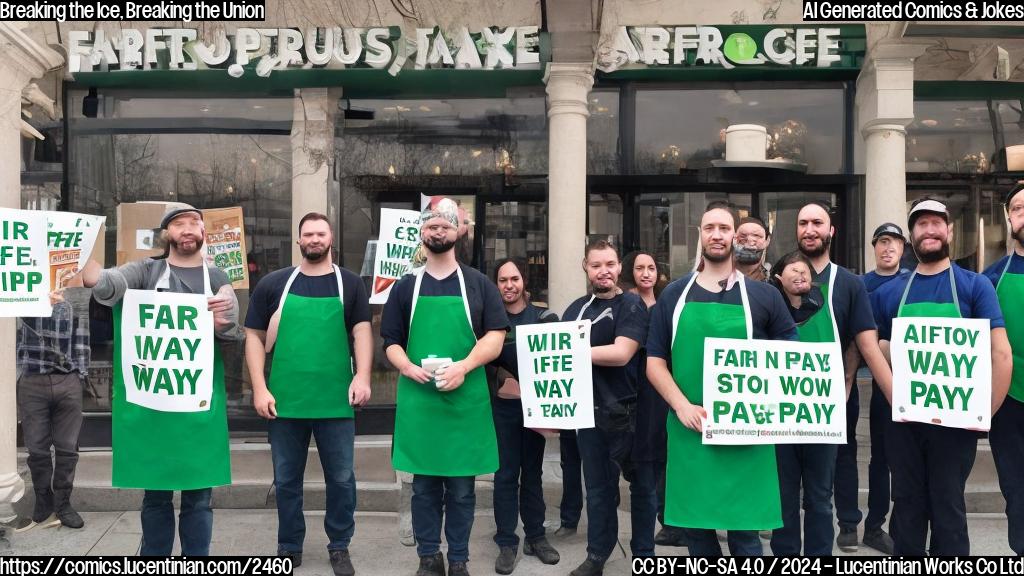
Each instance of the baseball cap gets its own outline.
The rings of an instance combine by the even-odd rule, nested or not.
[[[949,218],[948,210],[945,204],[933,199],[923,199],[912,206],[908,218],[908,226],[912,229],[917,218],[923,214],[931,213],[941,215],[948,224]]]
[[[168,205],[160,224],[160,229],[165,230],[172,220],[185,213],[195,213],[202,219],[202,212],[188,204],[176,203]]]
[[[1006,194],[1004,197],[1004,206],[1008,208],[1011,201],[1016,194],[1024,189],[1024,179],[1016,183]]]
[[[901,228],[896,223],[884,223],[875,229],[871,242],[873,246],[881,237],[886,235],[906,241],[906,239]]]

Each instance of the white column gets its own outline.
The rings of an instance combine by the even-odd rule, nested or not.
[[[21,92],[30,81],[61,65],[64,60],[57,52],[39,45],[27,36],[12,22],[0,22],[0,84],[5,88],[0,91],[0,149],[6,156],[0,164],[0,207],[21,208],[20,158],[21,142]],[[16,352],[15,319],[3,317],[0,321],[0,505],[18,501],[24,493],[24,483],[17,471],[16,433],[17,429],[16,386]]]
[[[587,198],[586,193],[586,134],[588,113],[588,96],[593,83],[593,64],[552,64],[548,66],[545,78],[548,101],[549,131],[548,255],[549,307],[560,315],[572,301],[586,293],[586,277],[582,267],[586,237]]]
[[[876,227],[885,222],[894,222],[906,230],[907,207],[905,165],[906,126],[914,119],[913,103],[914,59],[924,53],[926,46],[919,44],[890,43],[880,42],[870,50],[869,61],[857,79],[857,100],[859,128],[865,141],[865,200],[864,259],[865,271],[875,268],[874,252],[870,242],[871,235]]]
[[[336,114],[341,93],[339,88],[305,88],[295,90],[293,124],[291,133],[292,155],[292,233],[297,239],[297,227],[301,217],[310,212],[328,213],[328,195],[334,162],[334,138]],[[292,245],[292,263],[296,265],[300,262],[301,256],[297,244]]]

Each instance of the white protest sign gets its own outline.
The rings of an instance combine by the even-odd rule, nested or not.
[[[50,284],[47,243],[47,212],[0,208],[0,317],[49,317],[52,311],[49,300]]]
[[[128,290],[123,298],[121,328],[121,363],[127,402],[162,412],[199,412],[209,410],[213,386],[214,352],[214,330],[213,313],[207,310],[207,296],[147,290]]]
[[[419,230],[419,211],[383,208],[381,209],[379,238],[376,245],[373,279],[369,301],[372,304],[385,304],[391,289],[395,282],[411,270],[411,263],[417,247],[420,243]]]
[[[51,211],[46,213],[48,230],[47,237],[49,260],[49,272],[52,289],[66,288],[67,283],[88,260],[94,249],[98,234],[105,221],[105,217],[68,212]]]
[[[727,445],[780,444],[846,444],[846,407],[845,380],[840,346],[835,343],[812,343],[784,341],[706,338],[704,352],[703,406],[708,416],[703,425],[703,444]]]
[[[516,326],[516,340],[521,396],[525,427],[544,429],[584,429],[594,427],[594,409],[590,336],[591,320]]]
[[[933,317],[893,318],[890,345],[893,374],[892,420],[931,423],[948,427],[978,430],[989,430],[991,422],[991,396],[992,392],[990,325],[989,319],[968,319]]]

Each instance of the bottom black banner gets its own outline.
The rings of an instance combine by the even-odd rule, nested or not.
[[[637,576],[699,575],[777,575],[781,576],[838,575],[932,575],[955,576],[992,575],[1003,574],[1024,576],[1024,558],[1002,557],[954,557],[946,558],[868,557],[836,557],[816,558],[796,557],[706,558],[675,556],[632,558],[632,575]]]

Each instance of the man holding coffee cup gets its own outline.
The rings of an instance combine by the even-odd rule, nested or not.
[[[393,441],[393,468],[413,474],[412,519],[420,563],[418,576],[446,575],[440,548],[442,520],[448,544],[449,576],[467,575],[468,546],[475,505],[474,481],[476,475],[494,473],[498,467],[497,444],[484,365],[499,357],[509,323],[500,294],[492,283],[475,269],[458,264],[454,250],[459,225],[458,206],[448,198],[435,198],[421,215],[420,232],[427,260],[424,267],[396,282],[383,312],[381,332],[387,357],[399,371],[396,423]]]

